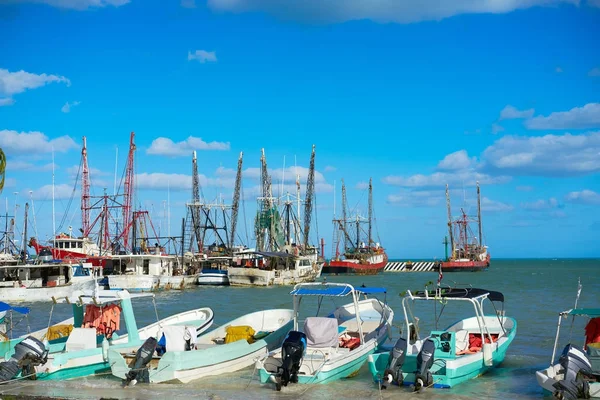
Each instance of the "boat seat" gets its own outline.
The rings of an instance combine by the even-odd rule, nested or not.
[[[337,347],[339,335],[338,330],[338,324],[337,319],[324,317],[309,317],[305,319],[303,331],[306,336],[308,347],[318,348]]]
[[[96,328],[73,328],[66,342],[65,347],[66,351],[70,352],[96,348],[97,344],[96,333]]]
[[[374,321],[376,320],[365,320],[367,321],[362,321],[361,325],[362,327],[363,333],[366,333],[374,331],[378,328],[380,324],[380,320]],[[356,319],[351,319],[341,324],[341,326],[346,328],[347,331],[354,332],[358,332],[358,324]]]

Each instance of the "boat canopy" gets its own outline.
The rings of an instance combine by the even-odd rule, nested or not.
[[[30,311],[31,310],[27,307],[14,307],[6,303],[2,302],[0,302],[0,312],[13,311],[15,311],[21,314],[27,315]]]
[[[418,291],[411,297],[432,298],[452,298],[457,299],[461,298],[470,299],[478,298],[487,295],[487,298],[492,301],[504,302],[504,296],[501,292],[488,290],[479,288],[442,288],[440,293],[436,293],[436,291]]]
[[[77,303],[82,305],[87,304],[95,304],[97,305],[115,302],[119,302],[125,299],[131,299],[145,297],[155,297],[154,293],[129,293],[124,290],[122,291],[118,291],[106,293],[104,292],[100,295],[94,295],[79,293],[75,292],[71,297],[51,298],[56,303]]]
[[[353,292],[352,286],[327,286],[323,288],[311,287],[302,287],[294,288],[290,293],[291,295],[298,296],[307,296],[311,295],[318,296],[345,296]]]
[[[577,309],[573,309],[559,313],[562,315],[565,316],[571,315],[572,316],[586,316],[592,318],[596,317],[600,317],[600,308],[575,308]]]
[[[331,283],[315,284],[308,283],[306,284],[299,284],[289,293],[294,296],[337,296],[339,297],[348,295],[354,292],[361,294],[376,294],[387,293],[387,289],[380,287],[363,287],[355,288],[351,285],[347,284],[335,284]]]

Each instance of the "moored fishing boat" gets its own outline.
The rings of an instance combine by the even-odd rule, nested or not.
[[[227,271],[232,262],[232,257],[226,256],[219,257],[210,257],[200,260],[200,265],[201,269],[198,278],[198,285],[207,285],[216,286],[229,285],[229,280]]]
[[[179,289],[197,285],[198,274],[193,271],[184,271],[178,266],[180,265],[178,256],[158,254],[135,254],[133,255],[126,255],[112,256],[110,266],[105,272],[107,274],[109,289],[114,290],[145,291]]]
[[[293,310],[276,309],[250,313],[199,337],[194,345],[187,347],[183,345],[181,336],[174,333],[166,338],[164,354],[156,355],[157,342],[149,339],[137,352],[127,352],[114,349],[109,350],[108,357],[113,375],[122,379],[126,385],[136,381],[155,383],[170,382],[186,383],[199,378],[233,372],[251,366],[257,357],[280,345],[292,325]]]
[[[600,308],[576,308],[559,313],[557,329],[550,367],[536,372],[536,378],[539,385],[545,390],[557,398],[567,400],[581,398],[600,398]],[[570,343],[566,345],[557,361],[557,350],[560,338],[561,320],[569,317],[573,320],[579,317],[590,319],[585,328],[585,340],[582,349]]]
[[[383,271],[387,263],[388,258],[384,248],[378,243],[374,242],[372,236],[372,222],[373,218],[372,201],[372,181],[369,179],[369,211],[367,219],[363,218],[357,214],[354,218],[349,220],[346,216],[346,193],[344,184],[342,181],[342,216],[338,220],[334,215],[334,243],[335,255],[327,264],[323,269],[323,273],[341,274],[352,273],[367,275],[377,274]],[[343,246],[343,254],[340,254],[339,246]],[[367,231],[364,231],[363,224],[368,226]]]
[[[153,294],[129,294],[126,290],[117,292],[105,292],[88,295],[77,293],[69,298],[53,299],[59,304],[72,304],[74,323],[65,341],[49,342],[47,358],[41,365],[35,367],[35,378],[43,380],[60,380],[88,376],[110,370],[107,354],[109,348],[128,349],[134,350],[140,346],[146,338],[157,336],[168,327],[177,326],[191,330],[198,336],[209,328],[213,321],[213,312],[208,308],[188,311],[159,321],[144,328],[138,329],[131,300],[135,298],[154,298]],[[120,336],[120,316],[125,323],[125,334]]]
[[[414,385],[414,391],[426,387],[449,388],[478,376],[502,362],[509,346],[516,335],[517,323],[514,318],[504,316],[504,297],[502,293],[473,288],[459,288],[443,289],[439,288],[434,291],[421,291],[413,294],[409,291],[402,301],[404,325],[403,335],[391,350],[369,356],[369,368],[374,380],[385,386],[393,383],[400,385]],[[435,315],[436,327],[427,337],[421,338],[419,333],[418,321],[410,305],[417,301],[424,302],[443,302],[440,313]],[[437,330],[437,321],[448,304],[458,304],[464,303],[472,305],[475,311],[475,316],[463,319],[442,330]],[[492,315],[484,315],[484,303],[490,303],[496,312]],[[499,302],[503,305],[501,310],[496,309],[494,302]]]
[[[52,297],[62,297],[69,296],[75,291],[92,290],[95,284],[95,279],[92,265],[85,263],[50,263],[48,264],[28,264],[13,266],[0,266],[0,273],[0,297],[0,301],[10,302],[29,301],[46,301]]]
[[[297,284],[291,292],[294,303],[294,330],[289,333],[281,348],[271,352],[256,362],[256,368],[259,372],[261,383],[273,383],[278,391],[289,383],[324,383],[351,376],[358,371],[367,360],[367,356],[375,351],[388,337],[393,319],[393,312],[386,303],[373,298],[360,300],[361,295],[386,293],[384,288],[355,288],[348,284],[328,283],[330,284]],[[326,317],[309,317],[304,320],[303,328],[300,332],[299,311],[301,299],[306,296],[314,296],[319,298],[319,305],[324,297],[350,297],[352,302],[338,308]]]
[[[448,184],[446,187],[446,193],[448,217],[448,230],[450,241],[447,237],[444,242],[446,246],[446,259],[438,264],[444,272],[465,272],[480,271],[489,267],[490,263],[490,255],[488,251],[488,247],[483,244],[483,235],[481,217],[481,201],[479,184],[477,181],[477,217],[475,218],[468,216],[465,211],[461,208],[461,215],[457,218],[453,219],[451,211],[449,192]],[[474,235],[469,226],[470,223],[477,223],[478,227],[478,238]],[[452,253],[448,256],[448,243]]]

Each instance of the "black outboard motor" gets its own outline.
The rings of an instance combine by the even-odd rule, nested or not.
[[[42,342],[32,336],[29,336],[14,346],[14,355],[7,361],[0,363],[0,383],[9,381],[16,377],[22,371],[22,376],[27,376],[31,379],[36,379],[34,367],[45,364],[47,360],[48,351]]]
[[[147,364],[151,361],[157,346],[157,340],[153,337],[149,337],[138,350],[136,354],[136,357],[130,366],[131,370],[126,375],[126,379],[122,382],[125,387],[133,382],[134,386],[138,381],[144,383],[149,383],[149,374]]]
[[[584,352],[575,346],[568,344],[564,349],[562,354],[559,360],[560,364],[563,369],[564,376],[563,380],[557,382],[553,385],[556,390],[553,397],[563,400],[572,400],[580,398],[586,399],[590,398],[589,385],[583,376],[593,376],[591,363]]]
[[[386,389],[388,384],[395,382],[401,387],[403,383],[402,367],[404,363],[408,344],[405,338],[399,338],[390,353],[388,364],[383,376],[381,389]]]
[[[434,361],[435,349],[436,346],[434,341],[428,338],[423,344],[423,346],[417,357],[417,370],[415,376],[415,392],[425,387],[433,386],[433,377],[430,371]]]
[[[290,331],[286,337],[282,345],[281,358],[282,356],[282,365],[278,369],[276,377],[276,387],[277,391],[280,391],[282,386],[286,386],[289,382],[294,383],[298,383],[298,372],[307,347],[307,341],[306,336],[304,333],[296,331]]]

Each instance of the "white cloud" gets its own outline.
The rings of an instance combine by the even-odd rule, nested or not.
[[[526,210],[535,211],[545,210],[559,208],[560,206],[556,198],[550,198],[549,200],[545,200],[541,199],[534,202],[527,202],[521,203],[521,207]]]
[[[71,196],[78,196],[78,190],[76,187],[74,195],[74,186],[69,184],[59,184],[54,186],[54,199],[59,200],[71,198]],[[51,184],[49,185],[45,185],[38,189],[33,191],[32,195],[35,200],[51,200],[53,195],[53,189]],[[28,192],[28,190],[25,191]]]
[[[196,60],[201,63],[211,62],[215,62],[217,61],[216,52],[213,51],[211,52],[204,50],[197,50],[194,52],[188,52],[188,61],[195,60]]]
[[[159,190],[191,190],[192,186],[192,179],[191,175],[172,173],[141,173],[135,175],[135,180],[136,188],[140,189]],[[202,187],[220,187],[230,189],[234,186],[234,178],[209,178],[202,174],[199,174],[199,182]]]
[[[310,22],[333,23],[366,19],[382,23],[394,22],[401,23],[409,23],[427,20],[439,20],[461,14],[485,13],[500,14],[541,5],[546,6],[568,3],[578,5],[579,0],[514,0],[508,1],[486,0],[464,0],[448,1],[426,0],[383,0],[375,2],[366,2],[362,0],[334,0],[326,1],[316,0],[292,1],[284,2],[276,0],[208,0],[208,6],[216,11],[227,11],[236,13],[245,12],[265,12],[283,19],[290,19]]]
[[[387,203],[407,207],[436,207],[442,204],[445,200],[445,191],[440,189],[441,190],[403,190],[399,193],[387,195]]]
[[[562,68],[558,66],[555,68],[555,72],[557,73],[561,73],[564,72]]]
[[[54,147],[54,152],[65,152],[78,147],[71,137],[65,135],[51,140],[44,134],[38,131],[28,132],[19,132],[12,130],[0,130],[0,145],[9,156],[10,153],[21,154],[31,154],[50,153]]]
[[[452,185],[463,185],[467,187],[474,186],[478,181],[481,184],[501,184],[509,182],[512,179],[508,176],[492,176],[472,170],[466,170],[449,173],[447,172],[438,172],[428,175],[418,174],[407,177],[397,176],[386,176],[381,180],[386,184],[404,187],[443,187],[447,184]]]
[[[450,171],[466,169],[471,167],[477,162],[475,157],[469,158],[467,151],[463,149],[447,155],[438,163],[437,169],[440,170]]]
[[[73,103],[66,102],[61,109],[62,112],[64,113],[68,113],[70,112],[72,107],[78,106],[78,105],[82,103],[78,101],[71,102]]]
[[[306,183],[308,176],[309,169],[301,166],[291,166],[284,169],[273,169],[269,168],[268,172],[271,177],[273,187],[280,183],[283,178],[285,183],[295,183],[298,175],[301,183]],[[249,167],[243,171],[243,177],[251,179],[260,179],[261,173],[260,168],[254,167]],[[315,183],[320,183],[325,182],[325,176],[320,172],[315,169],[314,177]]]
[[[593,77],[600,77],[600,67],[594,67],[596,68],[592,68],[588,73],[588,76]]]
[[[492,134],[496,134],[505,130],[502,126],[496,123],[493,123],[491,128]]]
[[[129,3],[129,0],[15,0],[15,2],[22,3],[40,3],[49,5],[54,7],[68,9],[81,10],[85,10],[91,8],[99,8],[103,7],[110,6],[118,7]]]
[[[525,126],[529,129],[580,129],[600,127],[600,103],[589,103],[581,107],[575,107],[568,111],[554,112],[547,116],[537,116],[525,121]]]
[[[500,114],[500,120],[512,119],[516,119],[531,118],[534,113],[534,109],[519,110],[511,105],[506,105]]]
[[[571,192],[566,195],[565,201],[572,203],[587,204],[596,205],[600,205],[600,194],[595,192],[591,190],[586,190]]]
[[[492,200],[486,197],[482,197],[481,202],[481,207],[482,211],[489,212],[506,212],[511,211],[515,208],[512,205],[498,201]]]
[[[18,160],[8,160],[6,164],[6,170],[13,171],[51,171],[54,164],[50,163],[43,165],[36,165],[29,162]],[[56,166],[55,164],[55,168],[59,168]]]
[[[369,185],[368,182],[362,181],[356,184],[355,188],[359,190],[364,190],[368,189]]]
[[[69,79],[63,76],[53,75],[28,73],[24,71],[10,72],[6,69],[0,68],[0,105],[10,105],[14,104],[13,95],[18,94],[30,89],[38,88],[52,82],[64,83],[70,87],[70,83]]]
[[[324,172],[332,172],[337,170],[337,168],[333,166],[328,165],[324,168]]]
[[[211,142],[206,142],[199,138],[191,136],[180,142],[173,142],[171,139],[163,137],[159,137],[152,142],[150,148],[146,151],[147,154],[162,155],[174,157],[183,156],[187,156],[191,157],[193,150],[230,150],[230,142],[219,142],[215,141]]]
[[[498,140],[484,151],[482,158],[484,165],[482,170],[489,170],[520,175],[551,176],[581,175],[600,171],[600,131],[576,135],[567,134],[561,135],[548,135],[536,137],[506,136]]]
[[[5,106],[9,106],[14,104],[15,103],[14,99],[13,99],[9,97],[4,97],[6,98],[0,98],[0,107]]]

